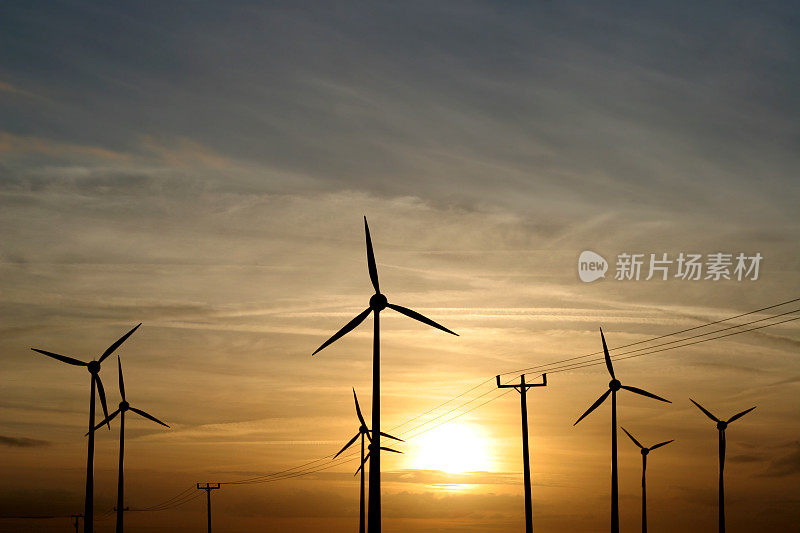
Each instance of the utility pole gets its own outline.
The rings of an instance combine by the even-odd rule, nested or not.
[[[211,533],[212,530],[211,525],[211,491],[214,490],[220,489],[220,483],[210,484],[212,483],[206,483],[204,487],[199,483],[197,483],[197,490],[205,490],[207,494],[207,529],[208,533]]]
[[[130,507],[122,507],[120,512],[118,512],[119,507],[115,506],[113,510],[117,515],[116,529],[116,533],[123,533],[123,525],[122,514],[127,511],[130,511]]]
[[[74,519],[73,524],[75,529],[75,533],[79,533],[79,519],[84,517],[84,515],[82,514],[74,514],[70,516]]]
[[[520,393],[521,403],[522,436],[523,444],[523,455],[525,502],[526,524],[526,533],[532,533],[533,529],[532,514],[532,507],[531,484],[529,457],[529,447],[526,394],[528,389],[532,387],[538,387],[547,385],[546,373],[544,373],[542,383],[530,384],[526,384],[525,375],[521,374],[519,384],[501,384],[499,375],[496,376],[497,388],[513,388]]]

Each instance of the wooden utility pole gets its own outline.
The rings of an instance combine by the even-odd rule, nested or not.
[[[73,518],[73,524],[75,529],[75,533],[79,533],[79,522],[80,518],[83,518],[84,514],[74,514],[70,516]]]
[[[212,529],[211,524],[211,491],[214,490],[220,489],[220,483],[210,484],[212,483],[207,483],[202,487],[200,483],[197,483],[197,490],[205,490],[207,494],[207,529],[208,533],[211,533]]]
[[[535,384],[528,384],[526,383],[524,374],[520,376],[520,382],[517,384],[501,384],[499,375],[496,376],[497,388],[513,388],[520,393],[521,403],[522,438],[523,444],[523,455],[525,502],[526,524],[526,533],[532,533],[533,529],[532,514],[532,507],[531,484],[529,453],[529,446],[526,393],[528,389],[532,387],[538,387],[547,385],[546,373],[542,374],[543,382]]]

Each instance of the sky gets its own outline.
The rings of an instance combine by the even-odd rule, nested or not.
[[[170,429],[131,416],[126,425],[126,506],[152,508],[200,482],[233,482],[277,472],[334,454],[357,430],[352,387],[368,417],[371,394],[371,320],[312,358],[313,350],[367,305],[372,292],[366,265],[362,216],[368,217],[383,290],[392,302],[415,309],[460,334],[456,338],[387,311],[382,322],[382,426],[406,438],[401,455],[382,456],[383,525],[386,532],[517,531],[524,525],[519,398],[494,389],[494,375],[530,368],[529,381],[558,360],[597,352],[601,325],[613,356],[624,346],[800,297],[799,9],[790,2],[322,2],[9,2],[0,4],[0,412],[0,531],[66,531],[70,514],[82,511],[89,379],[85,372],[29,351],[34,347],[90,360],[140,321],[141,328],[119,349],[129,402],[169,423]],[[672,400],[668,405],[630,394],[619,394],[619,422],[645,444],[676,439],[648,457],[648,514],[652,531],[707,531],[716,525],[717,434],[713,424],[689,402],[690,396],[721,417],[759,406],[729,428],[726,485],[729,531],[784,531],[800,519],[796,488],[800,478],[800,321],[615,362],[619,379]],[[603,365],[548,374],[548,385],[529,392],[535,529],[544,532],[593,532],[608,528],[610,409],[606,403],[575,427],[573,423],[608,386]],[[353,531],[358,513],[357,463],[349,462],[317,472],[263,483],[225,485],[213,494],[215,531]],[[757,279],[686,280],[675,276],[679,254],[761,254]],[[127,513],[128,531],[195,531],[205,523],[202,498],[173,509]],[[640,453],[619,431],[622,529],[633,530],[640,523]],[[116,499],[117,426],[96,435],[97,514],[108,514]],[[604,280],[580,281],[577,257],[592,250],[609,263]],[[641,279],[614,279],[619,254],[645,254]],[[667,279],[646,279],[650,254],[674,260]],[[113,357],[100,372],[113,409],[119,400]],[[711,328],[790,313],[800,306],[795,302]],[[112,531],[108,518],[96,530]]]

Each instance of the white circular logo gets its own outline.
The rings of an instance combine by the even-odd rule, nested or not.
[[[578,261],[578,273],[582,282],[591,282],[604,277],[608,267],[608,263],[603,257],[596,253],[591,251],[583,251],[580,255]]]

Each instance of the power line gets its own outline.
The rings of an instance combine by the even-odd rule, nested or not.
[[[800,319],[800,317],[795,317],[786,320],[760,326],[727,334],[670,347],[657,350],[651,350],[647,352],[634,355],[630,355],[627,357],[616,357],[613,359],[626,359],[660,352],[671,349],[688,346],[721,338],[739,334],[775,325]],[[423,427],[434,421],[442,418],[483,397],[495,392],[496,389],[492,389],[473,398],[441,414],[434,418],[405,431],[400,432],[400,435],[406,436],[407,433]],[[505,393],[503,393],[465,411],[440,423],[415,434],[407,437],[409,439],[447,423],[497,399]],[[602,359],[597,362],[587,362],[575,363],[561,367],[555,367],[555,370],[548,370],[548,372],[559,372],[603,364]],[[278,479],[283,479],[287,478],[276,474],[267,474],[258,478],[252,478],[246,483],[256,483],[269,481],[272,476]],[[701,335],[697,335],[689,338],[698,337],[721,332],[732,328],[730,327]],[[312,473],[321,470],[311,468],[299,473],[301,475]],[[746,325],[763,321],[767,319],[761,319],[753,321],[735,326],[733,328],[740,327]],[[783,316],[799,311],[795,310],[790,312],[777,315],[767,318],[773,319],[779,316]],[[306,465],[324,461],[328,457],[307,463]],[[649,348],[643,348],[624,353],[631,353],[643,350],[649,350]],[[338,463],[333,465],[325,467],[325,469],[335,466],[342,463]],[[672,342],[681,342],[690,339],[688,338]],[[656,346],[660,346],[673,343],[664,343]],[[744,316],[753,312],[736,316]],[[713,323],[719,323],[724,321],[716,321]],[[474,387],[470,390],[473,390],[478,387]],[[662,338],[665,336],[660,336],[657,338]],[[642,344],[640,342],[634,344]],[[462,394],[458,396],[463,396],[463,392]],[[681,330],[683,333],[685,330]]]
[[[615,347],[616,350],[651,342],[664,338],[681,334],[739,318],[800,301],[800,298],[795,298],[780,303],[760,308],[755,310],[685,329],[635,342]],[[489,377],[488,379],[432,408],[394,427],[396,429],[422,417],[473,391],[490,382],[494,379]],[[531,367],[502,373],[499,375],[517,375],[524,372],[535,369],[593,356],[594,355],[602,355],[603,351],[599,351],[588,354],[552,362],[538,367]]]
[[[787,304],[800,301],[800,298],[795,298],[783,302],[733,316],[689,328],[631,343],[615,347],[614,349],[617,350],[650,342],[664,338],[673,336],[703,328],[761,312],[767,310],[783,306]],[[604,351],[596,351],[596,352],[552,362],[546,365],[552,365],[580,359],[597,355],[602,355]],[[519,374],[536,367],[531,367],[503,373],[499,375]]]
[[[644,353],[612,358],[616,361],[634,358],[642,356],[697,344],[757,330],[793,321],[800,320],[800,316],[799,316],[773,323],[763,325],[710,338],[696,341],[680,345],[663,348]],[[567,367],[553,370],[548,370],[548,373],[553,373],[562,372],[575,369],[604,364],[604,360],[598,360],[594,362],[575,363],[573,364],[582,366]]]
[[[154,508],[159,507],[163,505],[168,505],[190,493],[194,496],[199,494],[194,492],[195,488],[196,487],[192,486],[188,488],[169,499],[164,501],[159,504],[145,508],[137,509],[133,509],[136,511],[147,511],[154,510]]]
[[[624,355],[637,352],[644,350],[651,350],[654,348],[687,341],[693,339],[726,331],[757,323],[800,312],[800,309],[795,309],[790,311],[740,324],[705,333],[702,333],[685,338],[627,351],[612,356],[612,359],[618,359]],[[522,370],[522,371],[543,370],[548,371],[554,367],[553,365],[563,362],[569,361],[575,358],[564,360],[557,363],[553,363],[531,367]],[[572,365],[580,365],[584,362],[577,362],[568,364]],[[602,360],[602,358],[589,360],[591,361]],[[743,330],[738,333],[743,333],[750,330]],[[598,354],[604,354],[601,350]],[[685,344],[687,346],[695,343]],[[705,339],[709,341],[714,339]],[[651,354],[656,352],[647,352]],[[779,323],[777,323],[768,325],[774,325]],[[618,347],[615,350],[622,348]]]
[[[614,360],[628,359],[711,341],[798,320],[800,316],[743,330],[737,328],[797,313],[800,309],[787,312],[672,341],[621,353],[613,357]],[[257,484],[299,477],[315,473],[357,460],[355,453],[340,456],[340,460],[332,461],[333,454],[316,459],[288,469],[241,480],[226,482],[221,484]],[[494,388],[450,409],[441,414],[414,427],[400,432],[407,439],[411,439],[463,416],[500,398],[510,391],[502,392],[485,401],[436,424],[411,435],[406,435],[445,417],[498,390]],[[577,360],[602,354],[602,351],[592,353],[551,362],[543,365],[502,373],[501,375],[516,374],[530,370],[543,370],[549,373],[557,373],[604,364],[602,358],[579,362]],[[799,301],[799,297],[783,302],[689,328],[616,347],[615,350],[638,345],[704,328],[779,307]],[[191,487],[161,503],[138,511],[156,511],[172,509],[194,500],[200,495],[186,496],[195,487]],[[423,417],[493,381],[493,377],[484,381],[408,420],[393,427],[392,431]],[[725,334],[703,339],[700,338],[733,329],[738,330]],[[692,342],[685,342],[692,339],[699,339]],[[311,466],[322,462],[323,465]]]
[[[196,487],[192,485],[189,489],[185,490],[180,497],[176,496],[165,502],[146,508],[133,508],[132,511],[137,512],[145,512],[158,511],[176,508],[201,497],[202,493],[195,493]],[[187,490],[193,491],[187,495]]]

